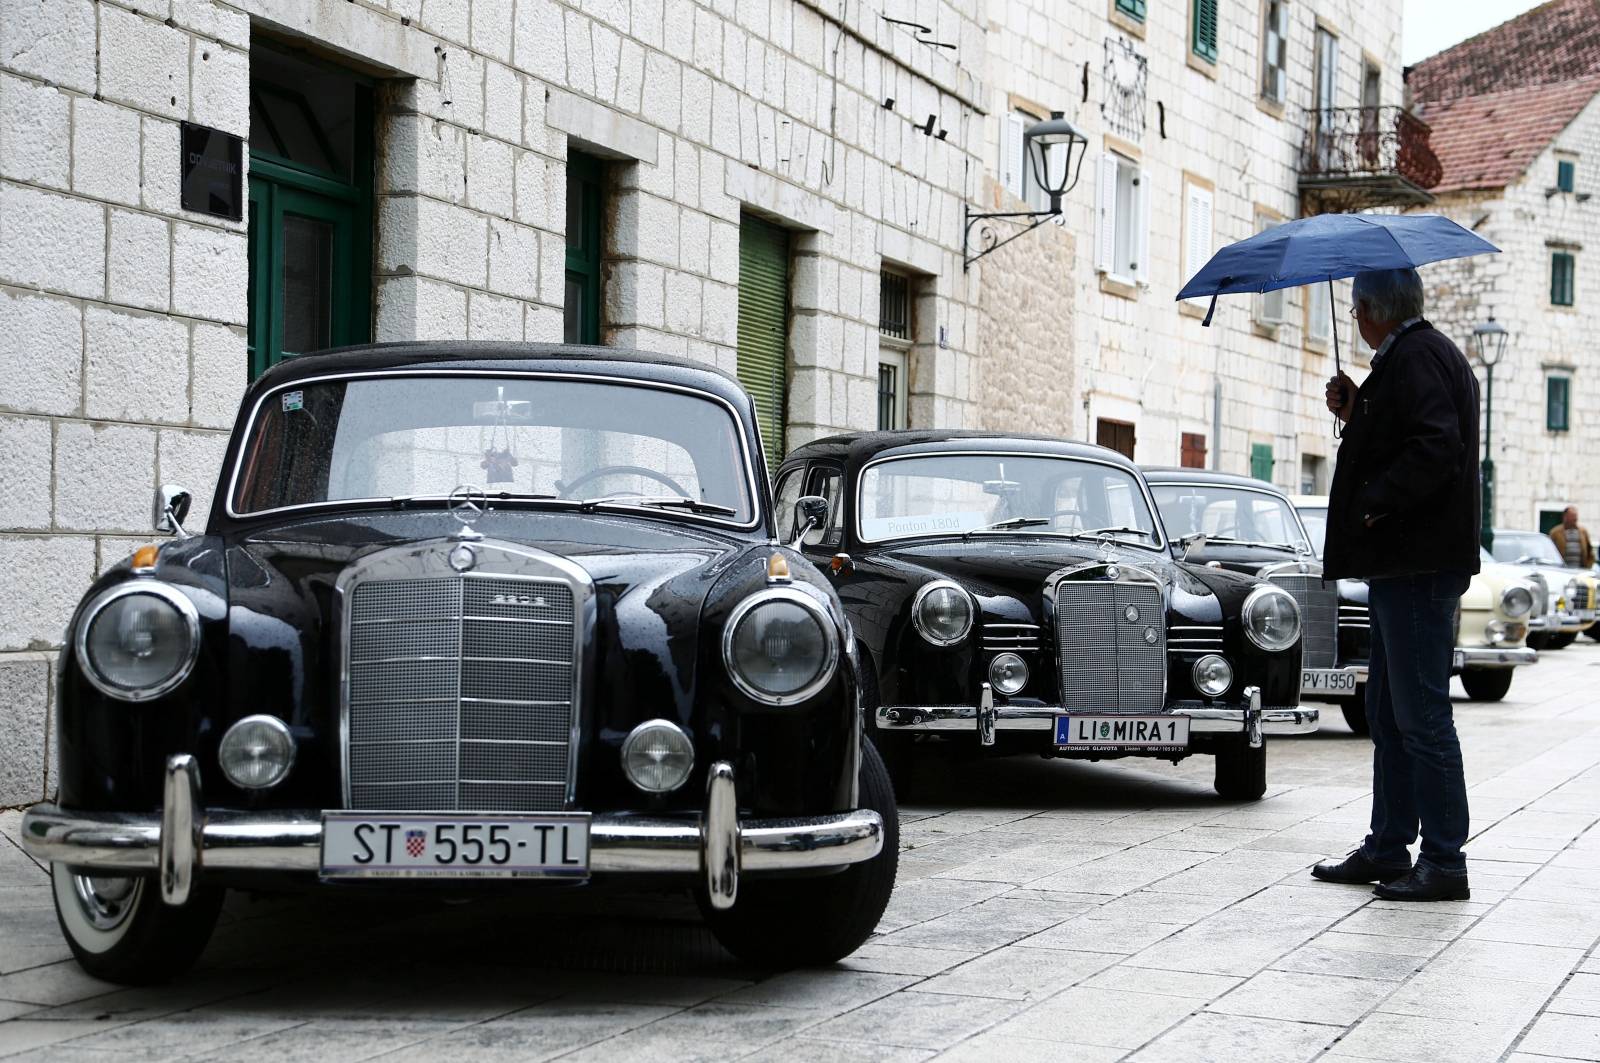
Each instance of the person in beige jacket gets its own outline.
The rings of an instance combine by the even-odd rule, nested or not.
[[[1575,505],[1564,509],[1562,522],[1551,530],[1550,537],[1567,566],[1587,569],[1594,565],[1595,557],[1588,532],[1577,524],[1578,514]]]

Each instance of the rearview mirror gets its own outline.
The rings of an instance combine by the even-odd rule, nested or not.
[[[814,528],[825,526],[828,517],[830,507],[828,500],[821,496],[810,495],[801,497],[795,502],[793,533],[793,539],[789,546],[796,549],[800,548],[806,534]]]
[[[182,526],[191,508],[192,497],[187,488],[174,484],[162,484],[155,493],[152,508],[152,522],[156,531],[186,538],[190,535]]]

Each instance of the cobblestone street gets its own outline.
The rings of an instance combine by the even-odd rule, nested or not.
[[[125,1062],[172,1059],[357,1060],[813,1060],[1394,1060],[1600,1059],[1600,906],[1600,709],[1594,701],[1600,646],[1586,639],[1521,672],[1503,704],[1456,703],[1472,794],[1471,902],[1408,906],[1375,900],[1368,889],[1312,884],[1308,866],[1359,841],[1367,812],[1369,748],[1333,714],[1316,737],[1272,744],[1267,799],[1246,806],[1220,802],[1210,790],[1211,763],[1072,765],[1034,760],[924,764],[924,798],[902,811],[902,855],[896,896],[874,939],[839,967],[761,978],[725,957],[681,897],[617,897],[594,893],[456,903],[234,896],[199,972],[169,987],[126,991],[87,979],[70,959],[55,922],[45,873],[15,846],[19,813],[4,813],[0,864],[0,1054],[8,1059]]]

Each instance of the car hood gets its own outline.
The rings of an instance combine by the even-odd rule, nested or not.
[[[563,558],[581,567],[595,584],[597,627],[594,650],[599,657],[602,688],[614,684],[629,693],[627,704],[654,704],[659,716],[676,706],[687,716],[698,656],[699,617],[713,585],[739,558],[762,544],[691,525],[608,516],[519,512],[493,513],[477,526],[487,541],[534,548]],[[227,542],[229,659],[228,684],[238,703],[259,706],[252,711],[291,711],[300,716],[337,705],[338,632],[333,629],[336,580],[348,564],[375,551],[411,543],[446,542],[460,527],[444,513],[383,513],[310,520],[253,532]]]
[[[1017,535],[981,535],[969,539],[914,543],[885,550],[878,556],[888,562],[928,568],[967,586],[1020,597],[1037,596],[1048,576],[1064,568],[1110,560],[1152,571],[1165,585],[1175,584],[1182,589],[1203,594],[1204,588],[1189,570],[1176,564],[1164,553],[1128,548],[1113,548],[1107,555],[1095,544],[1075,544],[1069,540]]]

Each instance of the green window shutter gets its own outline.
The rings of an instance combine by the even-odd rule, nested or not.
[[[1551,261],[1551,304],[1559,306],[1573,306],[1575,301],[1574,291],[1575,287],[1575,257],[1569,252],[1554,252]]]
[[[1116,0],[1115,5],[1117,11],[1138,21],[1143,22],[1146,16],[1146,0]]]
[[[1570,378],[1553,376],[1547,378],[1547,430],[1554,432],[1566,432],[1569,428]]]
[[[1272,482],[1274,461],[1272,444],[1252,444],[1250,456],[1252,477],[1269,483]]]
[[[1557,187],[1559,191],[1570,193],[1575,190],[1575,162],[1568,160],[1558,160],[1558,166]]]
[[[1215,63],[1217,59],[1218,19],[1218,7],[1217,0],[1192,0],[1192,17],[1191,21],[1192,33],[1191,47],[1194,54],[1209,62]]]
[[[740,222],[740,270],[738,303],[737,378],[754,399],[768,467],[776,469],[785,453],[789,247],[789,235],[784,229],[746,214]]]
[[[604,167],[599,159],[579,152],[569,152],[567,167],[567,246],[565,258],[564,323],[564,343],[598,344],[600,340],[602,222],[604,210]]]

